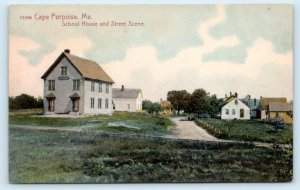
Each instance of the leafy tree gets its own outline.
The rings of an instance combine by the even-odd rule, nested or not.
[[[149,100],[144,100],[142,103],[142,109],[147,111],[147,112],[151,114],[155,113],[158,114],[162,109],[161,105],[158,103],[153,103]]]
[[[14,97],[9,97],[9,110],[29,109],[34,108],[42,108],[43,106],[43,99],[41,97],[37,98],[34,98],[33,96],[26,94],[21,94],[21,95]]]
[[[151,106],[152,108],[152,102],[149,100],[144,100],[142,103],[142,109],[148,111],[146,112],[151,113],[151,108],[152,110]]]
[[[209,114],[211,109],[210,102],[209,93],[207,93],[204,89],[200,88],[202,89],[198,89],[194,90],[194,91],[191,96],[190,101],[191,110],[195,113],[200,114]]]
[[[156,102],[157,103],[152,103],[152,111],[156,113],[157,115],[162,109],[162,108],[160,104]]]
[[[189,102],[189,93],[185,90],[171,90],[173,91],[169,91],[167,95],[167,100],[170,101],[173,107],[173,108],[177,110],[177,114],[179,115],[180,111],[186,109]]]
[[[34,100],[36,101],[35,106],[37,108],[43,108],[43,99],[40,97],[39,97]]]
[[[214,93],[213,95],[209,97],[209,106],[210,104],[209,114],[213,117],[215,117],[219,114],[224,103],[223,99],[218,99],[216,95]]]

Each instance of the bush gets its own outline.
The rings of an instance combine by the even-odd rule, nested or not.
[[[168,119],[160,117],[159,117],[157,121],[155,123],[156,125],[165,126],[171,126],[172,124],[172,122]]]
[[[273,124],[276,130],[279,129],[287,128],[287,126],[284,122],[284,120],[280,118],[277,118],[273,120],[271,120],[270,124],[271,122],[272,126]]]

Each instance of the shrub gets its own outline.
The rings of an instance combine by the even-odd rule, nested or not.
[[[273,120],[271,120],[270,124],[271,122],[272,126],[273,124],[276,130],[279,129],[287,128],[287,126],[284,122],[284,120],[280,118],[277,118]]]

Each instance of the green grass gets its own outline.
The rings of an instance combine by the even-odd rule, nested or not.
[[[9,134],[9,179],[11,183],[127,183],[150,182],[286,182],[292,180],[292,149],[273,149],[254,146],[250,144],[243,144],[218,142],[212,143],[196,141],[175,140],[156,138],[129,138],[100,133],[93,131],[71,132],[63,132],[40,130],[29,131],[23,128],[16,128],[12,127]]]
[[[48,118],[34,117],[33,118],[34,114],[11,114],[9,117],[9,125],[25,125],[29,126],[50,127],[79,127],[85,130],[96,130],[121,133],[139,134],[158,135],[158,136],[163,135],[170,134],[171,128],[173,124],[168,118],[160,116],[151,115],[143,113],[114,112],[112,116],[103,115],[77,118]]]
[[[197,124],[205,129],[210,133],[215,136],[219,138],[226,139],[238,140],[249,141],[256,141],[272,143],[288,144],[292,144],[293,138],[293,128],[290,124],[287,128],[275,130],[274,126],[269,124],[258,121],[252,120],[248,121],[236,120],[229,121],[216,119],[207,119],[200,121],[196,121],[196,125]]]

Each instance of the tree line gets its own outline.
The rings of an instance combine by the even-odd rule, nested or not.
[[[142,103],[142,109],[147,111],[148,113],[152,114],[156,113],[157,115],[162,109],[162,108],[160,104],[156,102],[154,103],[149,100],[144,100]]]
[[[167,96],[167,100],[170,101],[174,109],[177,110],[177,114],[179,115],[180,111],[184,111],[185,113],[206,114],[210,115],[212,117],[216,117],[220,112],[221,108],[224,104],[224,100],[222,99],[218,99],[216,95],[215,94],[211,95],[203,89],[201,88],[199,89],[195,89],[193,93],[191,94],[185,90],[173,90],[168,92]]]
[[[26,94],[20,94],[22,95],[14,96],[10,96],[9,99],[9,111],[11,111],[23,109],[42,108],[43,108],[43,99],[40,97],[36,98],[33,96]]]

